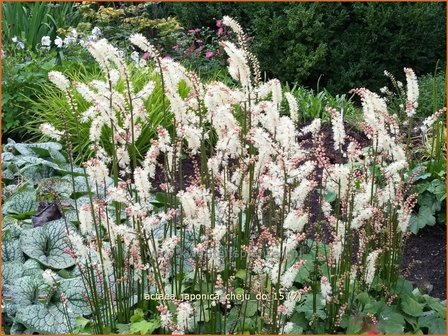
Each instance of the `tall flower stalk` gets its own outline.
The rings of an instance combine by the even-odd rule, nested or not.
[[[317,324],[322,308],[326,314],[325,331],[334,331],[358,292],[371,288],[378,281],[391,289],[397,281],[402,248],[415,198],[408,190],[414,176],[406,175],[407,157],[397,120],[390,114],[385,100],[365,88],[353,90],[362,100],[364,120],[361,126],[366,142],[361,144],[345,133],[342,112],[332,108],[326,108],[331,117],[334,146],[332,150],[339,152],[340,163],[331,163],[326,149],[319,119],[306,126],[298,124],[300,111],[292,94],[284,93],[278,79],[261,84],[258,61],[248,50],[245,34],[235,20],[225,16],[222,22],[236,33],[236,42],[222,42],[229,57],[229,73],[236,84],[231,87],[219,82],[203,83],[197,75],[171,59],[163,58],[141,34],[131,35],[130,42],[149,55],[150,68],[161,74],[165,100],[173,117],[173,128],[169,130],[160,127],[146,154],[137,155],[135,145],[147,116],[144,104],[156,85],[151,80],[137,91],[131,81],[126,62],[118,50],[104,40],[89,43],[88,49],[103,71],[105,80],[88,83],[71,83],[60,73],[52,73],[53,82],[66,92],[72,86],[91,106],[84,112],[81,122],[91,122],[90,139],[97,155],[84,164],[86,184],[89,188],[88,197],[78,204],[79,232],[68,232],[72,252],[86,285],[95,332],[102,333],[115,330],[118,323],[127,323],[136,308],[148,308],[147,295],[157,302],[157,308],[148,314],[157,318],[163,332],[241,333],[247,329],[257,333],[289,332],[294,327],[290,319],[297,307],[312,300],[312,324]],[[113,150],[110,154],[100,145],[103,130],[109,130]],[[417,107],[409,103],[409,115]],[[185,174],[188,163],[192,167],[189,175]],[[47,124],[45,129],[60,135]],[[288,110],[281,104],[286,99]]]

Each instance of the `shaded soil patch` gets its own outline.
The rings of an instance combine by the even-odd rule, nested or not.
[[[425,227],[418,235],[410,235],[406,242],[401,269],[401,273],[407,280],[411,281],[425,293],[443,300],[446,299],[446,226]],[[346,162],[346,158],[341,157],[339,153],[334,150],[332,135],[331,125],[327,124],[323,124],[320,132],[323,136],[325,151],[331,164]],[[197,155],[193,159],[189,158],[182,160],[182,165],[183,187],[187,187],[191,184],[194,177],[200,175],[200,160]],[[344,151],[349,141],[355,140],[363,147],[368,145],[369,141],[364,134],[360,132],[352,126],[345,124],[346,133],[349,138],[344,147]],[[316,222],[320,210],[317,191],[311,198],[310,210],[311,214],[310,218],[310,222]],[[154,185],[157,191],[162,191],[161,184],[166,182],[162,169],[163,159],[161,159],[156,170]],[[305,148],[312,148],[312,139],[310,134],[297,138]],[[330,235],[329,228],[322,227],[323,241],[330,241]],[[308,237],[313,238],[316,232],[312,225],[308,225],[305,230]],[[322,171],[317,170],[317,179],[320,180]],[[176,190],[180,187],[176,185]],[[300,128],[307,125],[301,125]],[[354,243],[356,246],[356,238]]]
[[[432,296],[445,300],[446,298],[446,226],[436,226],[423,228],[417,235],[411,235],[407,240],[404,252],[402,266],[402,273],[407,279],[411,281],[424,292]]]

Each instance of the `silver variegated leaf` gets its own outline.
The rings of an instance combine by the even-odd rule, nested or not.
[[[17,239],[11,239],[9,240],[4,240],[2,243],[2,261],[3,263],[16,261],[20,262],[24,262],[25,260],[23,253],[20,247],[20,241]]]
[[[53,295],[51,300],[47,303],[41,303],[30,305],[19,310],[16,315],[16,321],[22,324],[27,328],[36,332],[46,334],[61,334],[68,333],[76,324],[76,317],[89,314],[90,310],[85,295],[85,290],[81,280],[78,278],[76,279],[66,279],[59,282],[60,287]],[[65,305],[61,300],[61,292],[68,300]]]
[[[22,233],[21,240],[21,247],[23,252],[31,258],[33,258],[37,260],[45,266],[56,269],[61,269],[70,267],[76,264],[74,260],[65,250],[69,247],[65,230],[65,225],[64,220],[57,220],[48,223],[41,227],[26,230]]]

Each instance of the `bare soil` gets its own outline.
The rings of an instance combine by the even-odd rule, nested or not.
[[[404,277],[412,282],[424,292],[443,300],[446,299],[446,256],[446,226],[439,226],[425,228],[416,235],[410,235],[406,242],[401,268],[401,272]],[[333,144],[331,125],[323,124],[321,130],[321,134],[323,134],[326,154],[329,158],[330,163],[343,163],[345,160],[338,154],[334,151]],[[184,187],[189,185],[193,176],[198,176],[199,159],[196,155],[196,158],[183,160],[183,171]],[[365,136],[356,129],[347,124],[345,124],[347,137],[355,140],[362,146],[368,145],[368,141]],[[311,211],[310,222],[315,221],[319,210],[318,195],[311,195]],[[160,186],[165,180],[160,168],[156,172],[156,180],[155,187],[160,191]],[[297,139],[303,143],[305,147],[312,145],[312,140],[310,135]],[[314,236],[314,231],[311,225],[307,227],[307,235],[310,237]],[[322,172],[318,172],[318,179],[320,174]],[[327,237],[320,237],[325,240]]]
[[[437,297],[443,300],[447,299],[446,292],[446,226],[438,225],[423,228],[417,235],[411,235],[406,242],[401,269],[404,277],[411,281],[424,292],[432,296]]]

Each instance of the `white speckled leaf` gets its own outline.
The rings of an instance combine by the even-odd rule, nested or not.
[[[3,263],[16,261],[23,262],[25,261],[25,259],[22,251],[20,247],[20,241],[17,239],[12,239],[10,240],[4,240],[2,243],[2,261]]]
[[[59,143],[55,142],[41,142],[43,143],[38,143],[28,144],[29,147],[34,148],[39,148],[49,150],[53,150],[58,151],[62,150],[63,146]]]
[[[23,262],[19,261],[14,261],[12,262],[4,262],[2,265],[2,283],[3,285],[8,284],[14,284],[15,281],[19,278],[23,276],[24,269]]]
[[[56,221],[50,222],[41,227],[30,229],[23,232],[21,238],[21,245],[22,251],[30,257],[36,259],[44,265],[56,269],[61,269],[70,267],[75,264],[74,259],[64,251],[68,246],[66,239],[66,235],[64,222],[60,220]]]
[[[63,304],[59,301],[46,304],[40,303],[28,306],[18,311],[15,320],[23,325],[27,328],[36,332],[41,333],[61,334],[69,332],[69,323],[73,328],[76,324],[76,317],[82,315],[86,315],[90,313],[88,304],[83,295],[85,290],[81,280],[79,278],[75,279],[60,280],[60,289],[68,299],[66,310],[70,312],[68,318],[64,313]]]
[[[12,214],[16,215],[25,214],[37,210],[36,194],[34,190],[24,190],[7,199],[2,208],[2,214]]]
[[[35,260],[33,259],[28,259],[23,265],[24,270],[23,271],[23,276],[36,276],[42,274],[43,270],[41,264]]]
[[[12,298],[12,303],[18,307],[26,307],[32,305],[37,304],[40,297],[44,297],[48,295],[49,288],[46,284],[41,276],[24,276],[16,280],[16,283],[12,290],[13,297]]]

